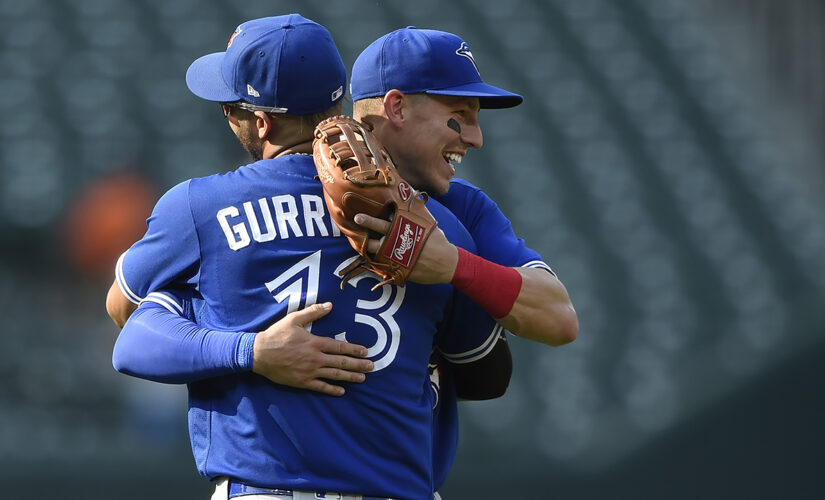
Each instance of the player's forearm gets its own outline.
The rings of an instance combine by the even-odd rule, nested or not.
[[[146,304],[135,311],[120,333],[113,350],[113,365],[117,371],[133,376],[164,383],[176,384],[187,383],[227,374],[250,370],[252,365],[252,350],[255,334],[240,332],[227,332],[206,329],[155,304]]]
[[[525,338],[554,346],[562,345],[574,341],[578,332],[578,322],[575,311],[565,288],[557,278],[545,270],[534,268],[511,268],[497,264],[459,248],[458,263],[451,283],[478,304],[510,332]]]
[[[116,280],[111,286],[107,295],[106,304],[107,312],[116,325],[122,329],[129,317],[136,309],[137,305],[129,301],[122,293]]]
[[[501,325],[514,334],[524,338],[553,346],[560,346],[574,341],[578,333],[578,321],[576,313],[565,287],[555,276],[543,269],[535,268],[518,268],[517,270],[523,279],[520,291],[509,314],[498,320]]]

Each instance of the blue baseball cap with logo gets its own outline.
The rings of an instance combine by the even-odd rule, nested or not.
[[[381,96],[393,88],[405,93],[421,93],[479,98],[481,108],[509,108],[519,104],[524,100],[521,96],[488,84],[482,80],[474,58],[467,43],[459,37],[447,32],[417,28],[410,26],[384,35],[368,46],[358,57],[353,66],[351,81],[352,100]]]
[[[297,13],[251,20],[239,25],[230,38],[225,52],[208,54],[194,61],[187,70],[186,81],[189,88],[197,97],[216,102],[233,102],[241,100],[259,106],[273,108],[270,112],[303,115],[324,111],[343,98],[346,84],[346,69],[329,30]]]

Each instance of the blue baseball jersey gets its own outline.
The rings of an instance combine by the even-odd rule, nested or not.
[[[527,247],[523,239],[516,236],[509,221],[494,201],[479,188],[465,180],[454,178],[447,194],[434,197],[451,211],[470,233],[477,247],[477,254],[486,259],[507,267],[533,267],[545,269],[552,273],[550,266],[544,261],[539,253]],[[457,399],[453,379],[448,365],[442,365],[433,377],[438,383],[438,403],[435,408],[433,437],[434,445],[433,451],[434,483],[436,489],[441,488],[446,481],[454,460],[458,443],[458,420]],[[468,363],[479,359],[490,352],[503,328],[497,324],[494,332],[475,348],[465,351],[451,343],[467,344],[456,337],[446,337],[439,353],[453,363]]]
[[[463,179],[453,178],[450,183],[449,191],[444,195],[433,197],[450,210],[470,233],[477,248],[477,254],[493,262],[510,267],[531,267],[542,268],[552,273],[550,266],[543,260],[540,254],[526,245],[524,240],[516,236],[511,223],[492,199],[478,187]]]
[[[434,401],[427,366],[436,333],[456,323],[447,319],[464,315],[462,303],[450,285],[387,285],[371,292],[377,278],[367,272],[351,280],[341,291],[339,272],[357,256],[326,214],[320,183],[314,179],[315,169],[310,156],[294,155],[253,163],[228,173],[191,180],[178,185],[163,196],[150,217],[146,235],[120,258],[116,272],[121,291],[136,302],[152,291],[173,285],[193,290],[198,294],[197,320],[202,327],[217,334],[213,349],[223,349],[214,362],[226,365],[216,372],[202,372],[203,379],[188,380],[190,401],[189,417],[190,437],[198,471],[207,478],[225,475],[254,485],[394,497],[427,498],[433,491],[432,409]],[[335,304],[330,314],[307,326],[312,333],[366,345],[376,370],[361,384],[349,385],[346,397],[337,398],[278,385],[249,371],[248,359],[254,334],[288,313],[328,299]],[[431,200],[428,206],[450,241],[473,252],[476,247],[466,230],[445,207]],[[183,339],[189,350],[175,362],[197,365],[204,354]],[[462,342],[453,342],[449,348],[462,352]],[[490,318],[484,336],[494,329]],[[463,347],[469,347],[476,341],[469,337]]]

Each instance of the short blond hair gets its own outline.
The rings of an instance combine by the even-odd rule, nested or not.
[[[382,114],[384,96],[364,98],[353,103],[353,117],[360,121],[371,116],[378,116]],[[403,94],[413,105],[419,104],[421,100],[429,97],[427,93],[415,93]]]
[[[380,115],[383,107],[383,96],[365,98],[353,102],[353,117],[357,120],[361,121],[365,117]]]

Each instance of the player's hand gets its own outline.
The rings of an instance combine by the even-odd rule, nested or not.
[[[332,304],[328,303],[315,304],[307,308],[289,314],[257,335],[253,348],[253,371],[277,383],[298,388],[311,390],[334,396],[341,396],[346,392],[343,387],[331,384],[323,379],[329,380],[359,383],[365,381],[365,373],[373,370],[373,362],[362,358],[367,355],[367,348],[360,345],[314,335],[305,328],[309,323],[322,317],[330,312]]]
[[[449,283],[452,279],[458,260],[458,252],[456,246],[449,242],[441,228],[436,228],[429,237],[409,277],[410,281],[422,284]],[[390,221],[373,217],[363,213],[356,215],[354,219],[357,224],[385,236],[391,227]],[[367,251],[373,255],[377,252],[381,245],[381,239],[367,239]]]

